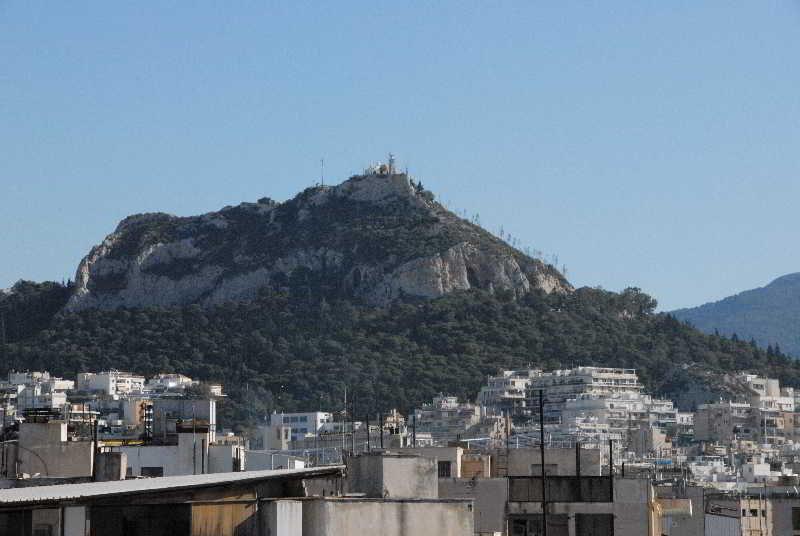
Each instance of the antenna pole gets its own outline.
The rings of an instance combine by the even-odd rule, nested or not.
[[[321,174],[320,178],[321,182],[321,186],[324,186],[324,158],[322,158],[320,159],[321,167]]]

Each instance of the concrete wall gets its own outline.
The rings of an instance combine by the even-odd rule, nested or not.
[[[691,500],[693,514],[691,517],[665,516],[662,520],[662,533],[666,536],[704,536],[704,489],[697,486],[688,486],[683,494],[681,494],[681,498],[687,498]],[[665,486],[657,490],[657,496],[671,498],[676,497],[671,486]]]
[[[127,454],[120,452],[105,452],[97,455],[96,459],[95,478],[96,481],[117,481],[126,479],[127,461]]]
[[[207,473],[214,473],[231,472],[239,470],[236,466],[237,457],[241,460],[242,468],[246,467],[246,458],[245,449],[238,445],[209,445],[208,452]]]
[[[178,445],[154,445],[123,447],[115,447],[114,451],[124,452],[127,456],[128,466],[133,476],[140,476],[142,467],[163,467],[163,476],[173,476],[209,473],[209,466],[208,445],[204,444],[205,434],[196,434],[198,438],[194,441],[191,433],[186,434],[178,434],[179,440]]]
[[[54,421],[47,423],[25,423],[20,426],[17,454],[17,460],[20,472],[31,474],[39,473],[43,476],[56,477],[72,477],[91,476],[94,453],[94,443],[89,441],[66,442],[66,423]]]
[[[405,454],[411,454],[438,461],[449,461],[451,464],[451,478],[461,478],[461,460],[464,448],[458,447],[417,447],[415,448],[407,448],[399,449],[398,452]]]
[[[461,458],[461,463],[460,478],[489,478],[491,475],[491,456],[484,454],[471,454],[464,453]]]
[[[793,535],[792,518],[792,508],[800,508],[800,498],[784,498],[779,496],[775,496],[771,499],[772,509],[773,535]]]
[[[435,459],[406,455],[367,454],[347,459],[346,463],[347,467],[346,489],[351,493],[365,493],[367,497],[376,498],[438,498],[438,479]]]
[[[303,504],[301,501],[289,500],[277,500],[262,502],[259,511],[260,518],[259,523],[262,536],[302,536],[303,532]]]
[[[86,507],[82,506],[75,506],[71,507],[63,507],[63,521],[64,527],[63,536],[86,536],[87,532],[87,524]]]
[[[506,516],[505,509],[508,496],[508,482],[506,478],[464,479],[439,479],[439,498],[459,498],[474,499],[474,520],[475,532],[479,534],[487,533],[504,532],[506,525]]]
[[[576,474],[576,450],[572,448],[546,448],[545,453],[545,463],[548,473],[557,476],[567,476]],[[540,465],[540,450],[536,448],[508,449],[508,476],[532,476],[532,465]],[[594,449],[581,449],[581,474],[585,476],[600,476],[602,469],[601,462],[602,458],[600,450]],[[492,460],[497,460],[497,451],[492,451]],[[555,473],[549,473],[551,466],[555,466]]]
[[[305,462],[301,459],[285,454],[266,451],[260,451],[248,450],[246,453],[246,470],[250,471],[255,470],[290,469],[299,469],[305,467]]]
[[[356,534],[373,536],[474,536],[473,514],[470,501],[456,501],[375,500],[365,499],[311,499],[303,501],[302,515],[303,521],[303,536],[336,536]]]

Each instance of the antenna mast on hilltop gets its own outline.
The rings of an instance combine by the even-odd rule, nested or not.
[[[321,173],[320,178],[321,186],[324,186],[324,158],[322,158],[320,159],[321,167]]]
[[[390,175],[394,174],[395,159],[395,155],[394,154],[390,152],[388,156],[389,156],[388,163],[388,171]]]

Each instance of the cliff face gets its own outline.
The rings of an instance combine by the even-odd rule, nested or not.
[[[280,204],[264,199],[200,216],[183,218],[162,214],[147,214],[128,217],[82,260],[77,271],[75,290],[67,305],[67,310],[152,306],[207,305],[250,300],[264,287],[289,292],[351,297],[373,305],[385,305],[402,296],[433,298],[457,290],[476,288],[509,291],[518,296],[537,288],[549,292],[567,292],[573,289],[556,269],[526,256],[480,228],[462,220],[434,201],[431,194],[414,185],[405,174],[368,174],[353,177],[337,186],[310,188],[289,201]]]

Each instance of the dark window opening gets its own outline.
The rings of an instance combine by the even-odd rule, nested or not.
[[[438,461],[438,478],[447,478],[451,477],[451,461]]]
[[[164,472],[163,467],[141,467],[141,476],[146,477],[160,477],[164,476]]]

